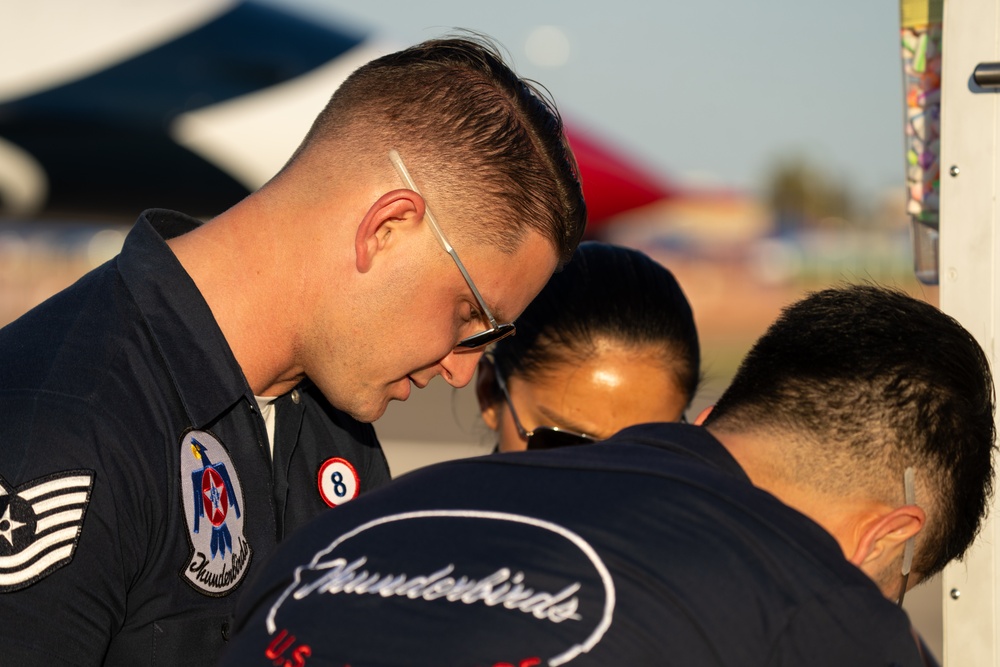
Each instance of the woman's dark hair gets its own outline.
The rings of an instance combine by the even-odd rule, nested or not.
[[[505,378],[517,375],[528,380],[544,374],[547,368],[564,363],[575,363],[592,355],[601,341],[609,340],[627,346],[661,346],[663,367],[672,371],[689,404],[695,393],[700,379],[700,349],[692,310],[680,286],[670,271],[640,251],[598,242],[585,242],[578,247],[569,263],[553,276],[516,322],[518,333],[497,343],[492,352],[497,372]]]

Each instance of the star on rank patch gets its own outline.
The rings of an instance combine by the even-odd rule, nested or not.
[[[23,589],[46,577],[72,560],[82,528],[94,479],[94,472],[87,469],[61,472],[31,481],[14,489],[0,476],[0,594]]]

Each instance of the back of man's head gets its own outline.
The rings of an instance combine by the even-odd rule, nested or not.
[[[892,506],[902,504],[904,470],[914,467],[918,502],[928,516],[912,568],[922,576],[929,576],[966,551],[977,533],[992,491],[992,457],[995,436],[993,384],[987,359],[975,339],[953,319],[932,306],[898,291],[867,284],[820,291],[787,308],[751,350],[732,382],[705,422],[713,431],[776,436],[791,435],[787,451],[778,449],[786,473],[824,493],[849,495],[861,493]]]
[[[286,168],[303,159],[321,162],[334,152],[338,160],[348,159],[356,167],[391,172],[388,151],[395,148],[436,208],[441,202],[463,208],[467,215],[442,221],[452,239],[472,239],[512,254],[528,230],[533,228],[551,241],[562,263],[568,260],[584,232],[586,212],[575,161],[564,135],[561,119],[552,101],[532,84],[518,77],[505,63],[497,47],[481,37],[435,39],[377,59],[359,68],[339,87]]]

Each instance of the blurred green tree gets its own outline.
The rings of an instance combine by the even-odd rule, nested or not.
[[[807,228],[842,226],[856,221],[858,214],[856,198],[846,180],[832,173],[801,155],[788,155],[777,159],[766,173],[764,180],[764,199],[774,212],[779,231]]]

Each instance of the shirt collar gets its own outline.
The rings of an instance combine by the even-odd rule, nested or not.
[[[689,424],[671,423],[657,423],[629,426],[610,438],[617,442],[641,444],[670,450],[689,458],[700,460],[715,468],[749,481],[749,478],[738,462],[719,440],[703,427]]]
[[[673,474],[673,468],[679,462],[687,461],[703,470],[711,470],[713,474],[724,474],[751,485],[750,479],[734,457],[707,429],[695,425],[663,422],[637,425],[623,429],[606,440],[590,445],[581,445],[529,452],[514,452],[484,457],[499,463],[525,464],[547,466],[603,469],[640,472],[646,474]],[[668,450],[674,455],[666,457],[658,450]]]
[[[142,214],[128,235],[118,259],[118,267],[127,288],[132,295],[163,359],[191,424],[196,427],[206,426],[242,398],[253,399],[244,375],[210,309],[195,284],[165,242],[202,224],[196,219],[173,211],[151,209]]]

